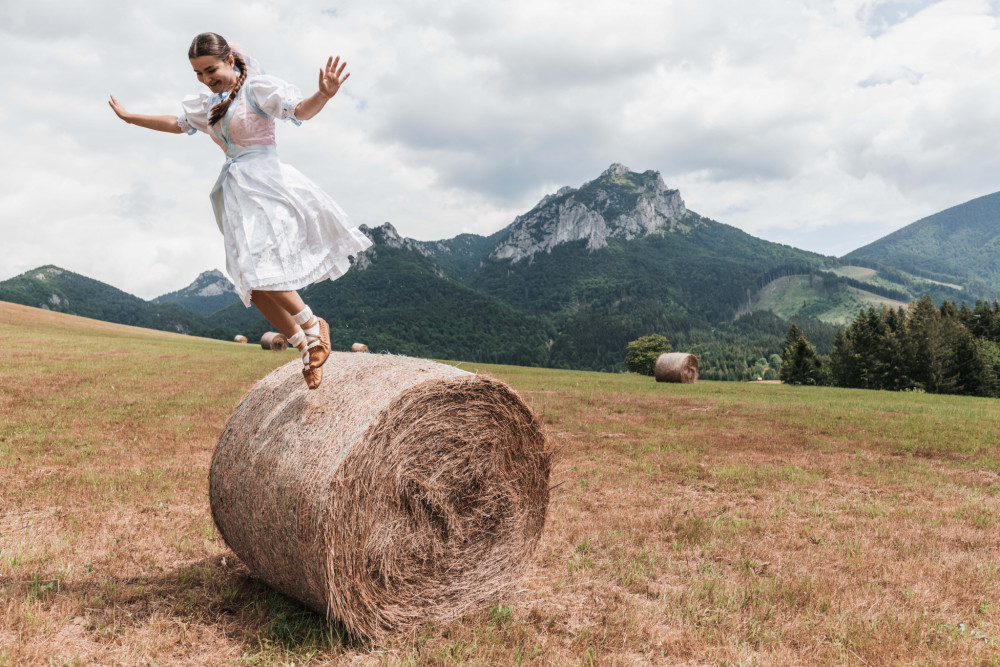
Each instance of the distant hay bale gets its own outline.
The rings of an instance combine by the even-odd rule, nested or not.
[[[539,419],[514,391],[501,381],[426,360],[386,355],[333,353],[324,367],[325,381],[313,392],[302,381],[300,361],[290,362],[259,381],[237,408],[220,439],[209,470],[212,517],[227,544],[257,577],[361,637],[380,638],[419,627],[429,618],[448,621],[513,589],[529,562],[542,533],[548,504],[551,455]]]
[[[268,332],[263,334],[260,341],[261,347],[266,350],[270,350],[282,352],[288,349],[288,341],[282,334],[275,332]]]
[[[247,337],[243,335],[236,335],[234,338],[234,342],[242,344],[246,344],[248,341]]]
[[[360,343],[355,342],[352,346],[351,351],[356,353],[360,352],[361,353],[368,353],[369,349],[367,345]]]
[[[684,353],[663,353],[657,359],[654,369],[654,376],[657,382],[669,382],[689,384],[697,382],[699,375],[699,364],[696,355]]]

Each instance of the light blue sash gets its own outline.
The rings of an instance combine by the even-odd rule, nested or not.
[[[223,232],[222,214],[223,210],[223,182],[233,162],[255,159],[277,155],[276,145],[255,145],[240,147],[230,144],[227,153],[227,159],[211,192],[210,197],[216,219],[220,232]]]

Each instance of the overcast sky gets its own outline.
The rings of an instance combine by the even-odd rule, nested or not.
[[[135,113],[178,114],[181,98],[201,91],[185,55],[197,32],[216,31],[255,55],[266,70],[314,93],[318,69],[330,53],[345,57],[352,76],[320,116],[298,127],[282,122],[277,132],[281,155],[332,194],[358,224],[393,223],[403,236],[427,240],[495,232],[562,185],[579,186],[618,161],[635,171],[657,170],[670,187],[679,188],[688,208],[766,239],[838,257],[929,214],[1000,189],[1000,33],[998,0],[562,0],[226,2],[187,0],[157,3],[3,0],[0,27],[0,232],[0,280],[48,263],[87,275],[148,299],[185,286],[204,270],[224,267],[223,245],[207,199],[224,157],[208,137],[157,133],[121,123],[105,103],[110,92]]]

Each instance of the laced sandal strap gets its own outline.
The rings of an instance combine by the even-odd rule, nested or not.
[[[311,321],[312,322],[311,326],[303,326],[301,329],[305,335],[306,341],[306,349],[322,345],[322,332],[320,326],[319,319],[314,317]],[[308,330],[314,328],[318,332],[314,334],[309,332]]]
[[[306,345],[302,350],[301,354],[304,364],[308,366],[311,360],[310,349],[319,347],[318,348],[322,349],[322,342],[318,338],[309,342]]]

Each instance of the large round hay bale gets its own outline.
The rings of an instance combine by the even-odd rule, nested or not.
[[[262,349],[282,352],[288,349],[288,341],[282,334],[275,332],[267,332],[261,336],[260,342]]]
[[[213,517],[224,540],[249,569],[272,587],[339,622],[355,635],[375,638],[415,628],[431,617],[447,621],[512,589],[529,562],[542,532],[548,503],[551,455],[539,419],[514,391],[501,381],[426,360],[386,355],[333,353],[324,367],[325,379],[316,391],[306,389],[298,359],[274,371],[252,389],[237,408],[220,439],[210,467],[210,497]]]
[[[699,374],[699,366],[697,357],[691,354],[683,353],[665,353],[658,356],[654,369],[654,376],[657,382],[693,383],[697,382]]]
[[[369,349],[367,345],[362,343],[356,343],[358,342],[352,344],[351,351],[357,353],[368,353]]]
[[[236,335],[234,338],[234,342],[242,344],[246,344],[248,341],[247,337],[243,335]]]

